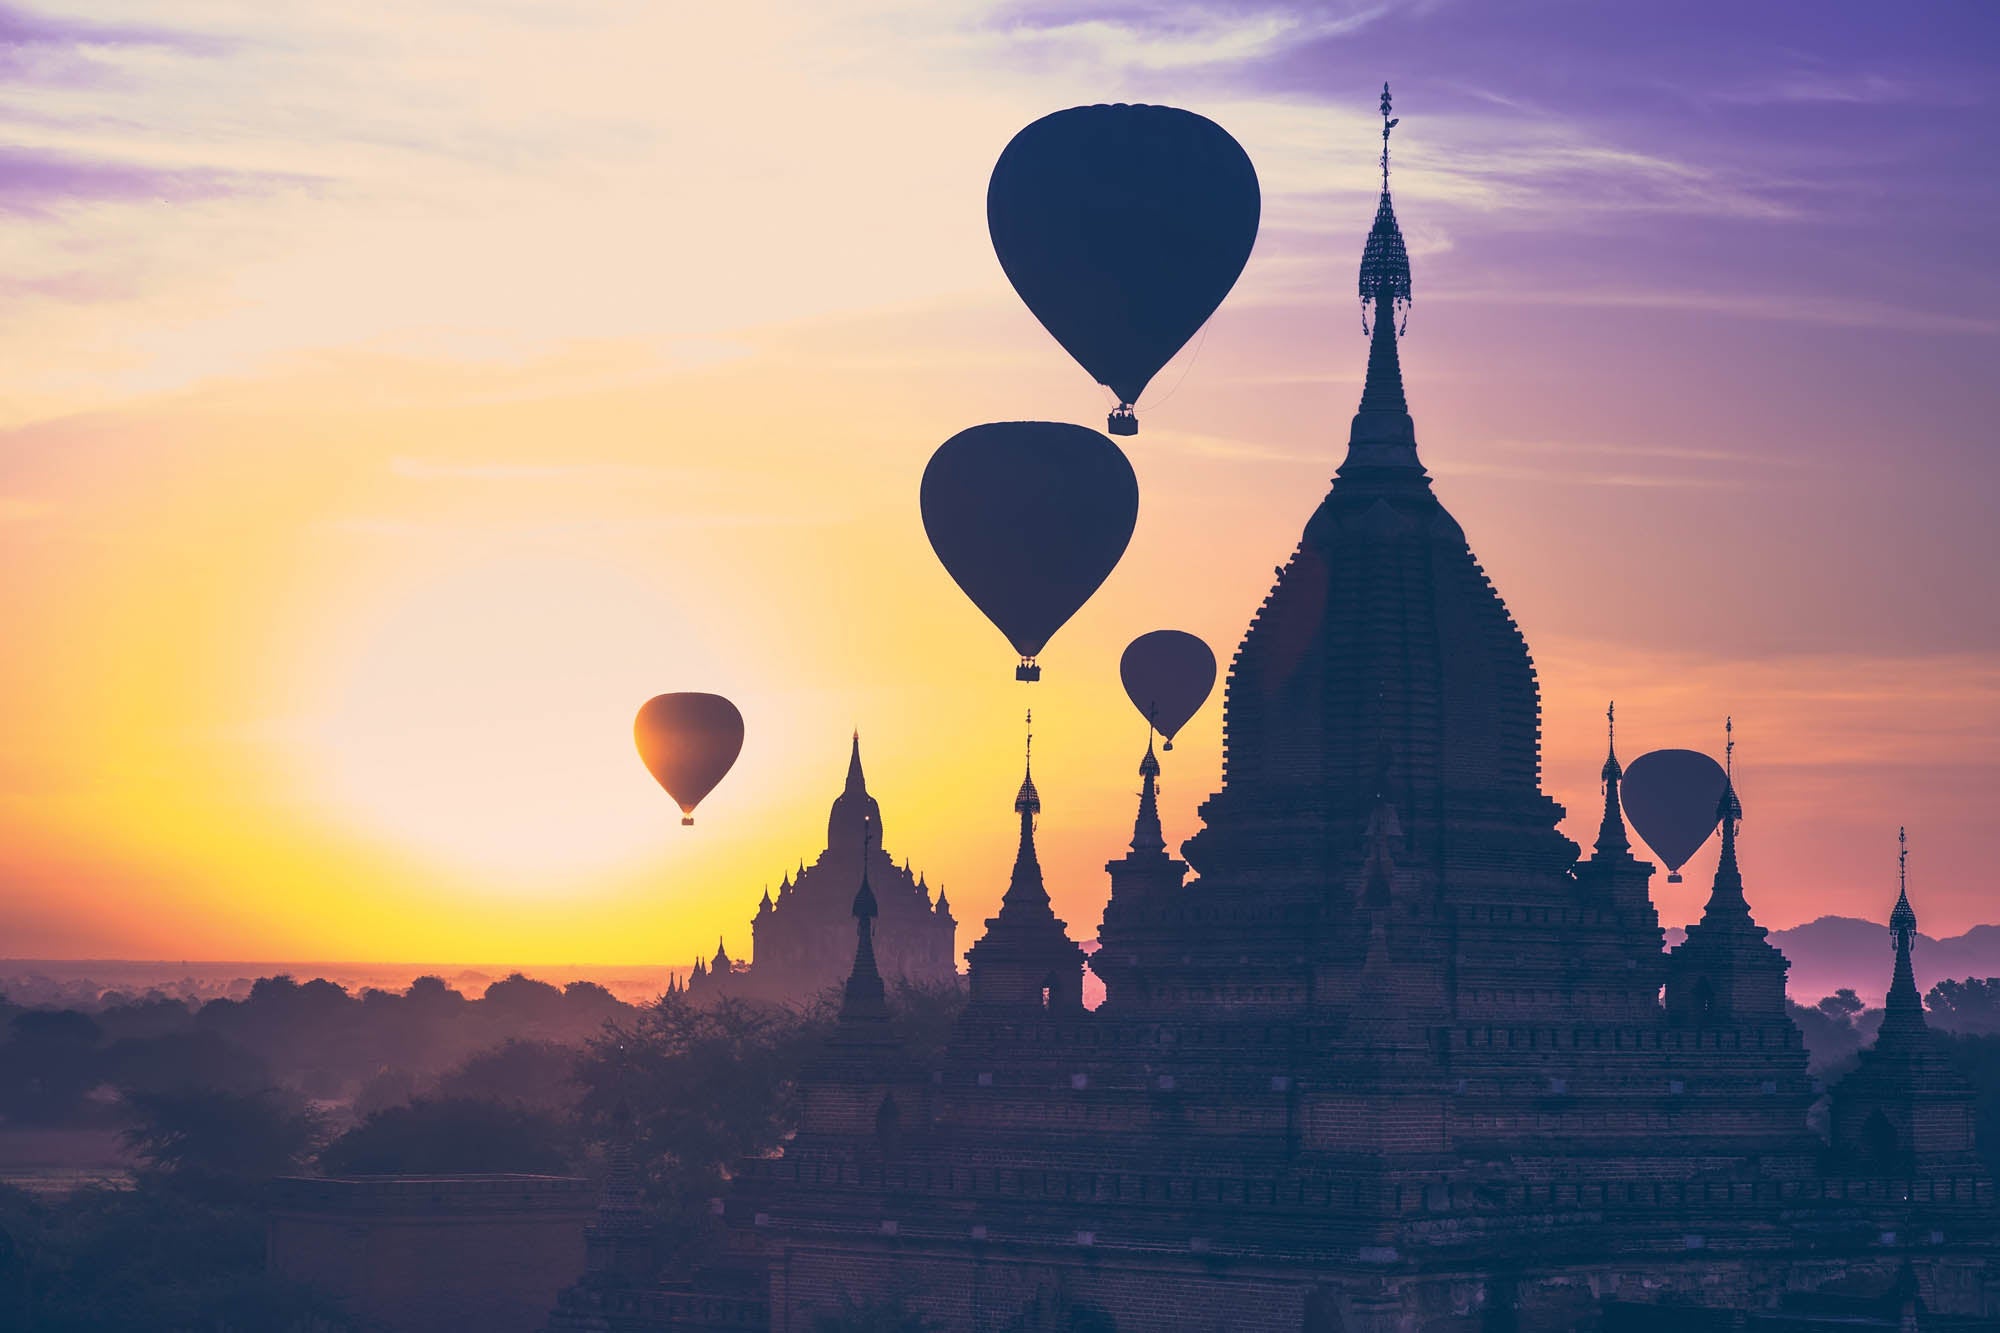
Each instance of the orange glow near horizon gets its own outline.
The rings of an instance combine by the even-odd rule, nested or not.
[[[1228,658],[1340,460],[1363,366],[1352,276],[1376,197],[1375,50],[1337,49],[1342,101],[1253,78],[1293,29],[1208,15],[1197,31],[1030,25],[988,5],[754,4],[686,16],[583,7],[560,22],[445,13],[208,16],[241,44],[111,48],[103,80],[45,87],[37,151],[80,163],[69,195],[0,210],[0,278],[17,319],[0,330],[0,956],[682,964],[725,938],[740,957],[760,889],[818,851],[856,727],[890,851],[948,890],[968,948],[1006,885],[1025,708],[1034,707],[1043,865],[1072,935],[1090,938],[1130,828],[1146,731],[1117,684],[1118,653],[1139,632],[1179,627]],[[1737,718],[1748,897],[1765,925],[1888,911],[1897,825],[1911,827],[1911,896],[1932,935],[1991,919],[1985,809],[2000,771],[2000,633],[1992,622],[1990,320],[1831,284],[1852,262],[1762,289],[1710,266],[1752,244],[1804,264],[1839,230],[1748,170],[1710,169],[1687,121],[1652,127],[1460,96],[1442,79],[1399,95],[1397,194],[1419,285],[1403,361],[1423,459],[1534,650],[1545,698],[1545,783],[1580,842],[1595,835],[1604,702],[1617,698],[1623,758],[1660,746],[1719,749],[1722,717]],[[986,243],[981,202],[992,159],[1016,128],[1053,107],[1110,99],[1176,101],[1217,118],[1250,150],[1265,186],[1265,228],[1239,289],[1140,405],[1138,529],[1122,565],[1042,655],[1043,681],[1016,685],[1011,651],[931,558],[916,503],[930,451],[968,424],[1024,417],[1102,423],[1103,398],[1012,297]],[[744,753],[687,829],[632,752],[634,709],[674,689],[725,693],[747,718]],[[1164,759],[1162,817],[1177,846],[1220,781],[1222,685]],[[1669,925],[1699,914],[1714,847],[1655,895]],[[133,164],[116,198],[104,163]]]

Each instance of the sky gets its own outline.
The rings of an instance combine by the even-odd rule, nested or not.
[[[1929,935],[1996,919],[1989,823],[2000,776],[1997,409],[2000,10],[1984,4],[977,3],[747,0],[725,5],[496,1],[386,5],[0,3],[0,956],[680,962],[726,938],[740,957],[758,892],[818,849],[856,727],[891,851],[949,890],[966,948],[1006,887],[1025,708],[1033,704],[1042,857],[1059,914],[1088,939],[1130,832],[1145,727],[1117,687],[1118,651],[1154,627],[1200,633],[1225,661],[1340,460],[1365,358],[1353,277],[1374,204],[1380,84],[1396,91],[1395,193],[1416,276],[1404,367],[1424,462],[1529,640],[1544,689],[1545,781],[1579,840],[1595,831],[1605,703],[1617,699],[1620,749],[1716,748],[1734,716],[1748,897],[1773,928],[1836,913],[1885,919],[1907,823],[1912,897]],[[1233,295],[1141,403],[1139,528],[1121,566],[1045,652],[1037,686],[931,558],[915,501],[929,453],[966,425],[1025,417],[1100,423],[1105,399],[1015,300],[984,235],[984,181],[1011,134],[1047,111],[1097,101],[1169,102],[1213,117],[1248,149],[1265,193],[1259,244]],[[688,828],[640,767],[629,728],[644,698],[675,689],[727,693],[747,717],[744,754]],[[1167,757],[1162,812],[1177,843],[1220,778],[1220,690]],[[1669,925],[1699,914],[1714,848],[1654,895]]]

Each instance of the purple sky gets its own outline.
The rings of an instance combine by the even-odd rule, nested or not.
[[[394,919],[400,956],[669,956],[739,924],[763,877],[815,849],[850,726],[861,725],[897,840],[974,921],[998,894],[1018,773],[1017,697],[973,682],[991,636],[935,568],[914,515],[915,477],[939,440],[981,419],[1102,420],[1098,396],[1007,290],[983,233],[984,178],[1011,133],[1048,110],[1087,101],[1165,101],[1210,114],[1250,151],[1265,191],[1264,229],[1240,286],[1143,412],[1141,526],[1123,568],[1056,643],[1046,690],[1047,856],[1058,905],[1087,936],[1131,797],[1129,738],[1113,680],[1079,677],[1140,629],[1178,623],[1228,653],[1336,462],[1362,365],[1353,272],[1373,208],[1376,92],[1394,85],[1397,208],[1411,245],[1416,297],[1403,357],[1424,460],[1534,648],[1545,689],[1547,784],[1589,835],[1606,697],[1635,746],[1717,746],[1722,715],[1738,720],[1751,900],[1769,924],[1887,910],[1896,824],[1910,824],[1918,911],[1938,935],[1994,918],[1989,807],[2000,788],[2000,539],[1996,534],[2000,8],[1991,5],[1530,3],[995,5],[978,0],[754,0],[707,8],[593,0],[556,9],[432,0],[389,9],[97,1],[0,8],[0,550],[3,689],[25,723],[0,737],[0,893],[28,953],[177,951],[139,928],[170,902],[207,955],[299,954],[308,913],[262,893],[282,878],[364,951]],[[701,841],[668,838],[621,734],[637,698],[678,685],[738,685],[765,718]],[[540,739],[523,779],[486,789],[508,737],[468,711],[451,743],[419,747],[411,723],[454,708],[455,652],[514,640],[500,570],[583,636],[621,634],[647,605],[632,678],[519,654],[484,704]],[[1178,840],[1220,772],[1214,704],[1179,746],[1166,814]],[[1700,863],[1660,907],[1671,923],[1700,910]],[[420,648],[438,672],[428,695],[399,666]],[[697,642],[719,680],[679,682]],[[509,873],[515,913],[481,911]]]

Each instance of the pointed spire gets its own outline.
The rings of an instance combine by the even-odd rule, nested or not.
[[[1020,840],[1009,886],[1002,899],[1002,913],[1026,911],[1042,915],[1053,915],[1044,885],[1034,840],[1035,820],[1042,807],[1032,776],[1032,711],[1027,714],[1028,731],[1023,780],[1013,807],[1020,817]]]
[[[718,948],[712,962],[712,969],[717,972],[726,973],[731,969],[731,960],[724,947],[723,938],[718,936]]]
[[[1914,981],[1912,956],[1917,930],[1917,919],[1907,897],[1907,830],[1899,827],[1899,896],[1890,916],[1890,932],[1895,955],[1892,983],[1887,995],[1881,1037],[1893,1039],[1922,1032],[1926,1026],[1921,998]]]
[[[1373,305],[1376,325],[1389,323],[1393,334],[1398,306],[1406,309],[1412,294],[1411,273],[1405,244],[1393,210],[1389,187],[1389,138],[1400,118],[1391,118],[1391,96],[1386,82],[1381,96],[1382,132],[1382,187],[1375,220],[1365,244],[1359,279],[1359,293],[1363,308],[1363,331],[1369,331],[1368,312]]]
[[[1133,837],[1129,846],[1134,853],[1147,854],[1164,854],[1165,842],[1157,804],[1157,782],[1161,769],[1152,744],[1149,731],[1149,745],[1138,771],[1143,780]]]
[[[1702,919],[1704,923],[1726,919],[1748,922],[1752,916],[1743,892],[1743,880],[1737,863],[1736,828],[1743,815],[1742,806],[1733,786],[1733,717],[1726,720],[1726,771],[1725,786],[1717,807],[1717,817],[1722,829],[1721,851],[1711,894]]]
[[[845,985],[840,1020],[849,1023],[863,1019],[881,1019],[887,1016],[884,985],[877,964],[872,941],[873,923],[878,913],[878,905],[868,878],[868,854],[871,849],[867,834],[864,830],[862,867],[859,887],[853,902],[852,913],[856,920],[857,941],[853,967]]]
[[[951,915],[949,904],[944,888],[940,886],[938,892],[934,910],[937,915],[947,917]]]
[[[1418,469],[1413,426],[1405,395],[1398,352],[1399,314],[1405,328],[1412,289],[1408,254],[1388,190],[1388,133],[1400,122],[1390,116],[1390,98],[1386,83],[1382,94],[1383,136],[1383,187],[1374,221],[1365,243],[1358,284],[1363,316],[1363,332],[1371,335],[1364,391],[1351,429],[1349,455],[1341,471],[1354,467]]]
[[[1024,780],[1018,792],[1014,808],[1022,815],[1024,831],[1029,830],[1029,821],[1041,810],[1039,796],[1032,779],[1032,710],[1026,716],[1027,731],[1024,768]]]
[[[1607,706],[1607,757],[1600,774],[1603,785],[1604,808],[1595,848],[1596,854],[1600,856],[1629,853],[1630,845],[1622,810],[1620,787],[1623,771],[1615,752],[1615,700]]]
[[[1361,414],[1390,414],[1407,416],[1409,411],[1401,371],[1392,298],[1384,290],[1376,299],[1376,319],[1371,338],[1363,392],[1358,409]],[[1386,211],[1388,203],[1385,195],[1382,207]],[[1394,226],[1393,216],[1388,216],[1389,226]]]
[[[769,915],[773,910],[773,900],[768,885],[764,889],[759,908],[759,916]]]
[[[849,768],[848,768],[844,790],[848,794],[866,795],[866,786],[859,749],[859,735],[857,727],[853,734]]]

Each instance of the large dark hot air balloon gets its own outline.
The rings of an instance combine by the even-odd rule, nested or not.
[[[1182,631],[1166,629],[1149,632],[1131,641],[1120,658],[1120,677],[1131,702],[1166,739],[1165,750],[1173,749],[1173,737],[1201,707],[1212,690],[1218,670],[1214,654],[1202,639]]]
[[[1021,658],[1016,679],[1036,681],[1040,670],[1033,660],[1050,638],[1090,597],[1121,559],[1137,520],[1138,488],[1132,467],[1116,444],[1095,431],[1068,423],[1012,422],[974,426],[948,439],[929,460],[920,487],[925,530],[941,563],[976,606],[1002,631]]]
[[[1699,849],[1719,825],[1719,809],[1727,778],[1724,768],[1705,753],[1681,749],[1669,749],[1645,753],[1624,770],[1621,791],[1623,806],[1637,832],[1669,868],[1668,883],[1683,882],[1679,870]]]
[[[739,710],[726,698],[708,693],[671,693],[653,697],[640,708],[634,726],[636,746],[649,772],[683,810],[682,825],[693,825],[692,811],[729,771],[741,750],[745,727]]]
[[[1121,400],[1108,425],[1114,435],[1137,434],[1133,405],[1151,379],[1208,319],[1238,279],[1255,241],[1262,206],[1256,173],[1245,151],[1226,131],[1200,115],[1174,108],[1123,104],[1076,107],[1043,117],[1020,131],[1002,152],[990,179],[987,206],[990,236],[1003,269],[1025,304],[1070,355]]]

